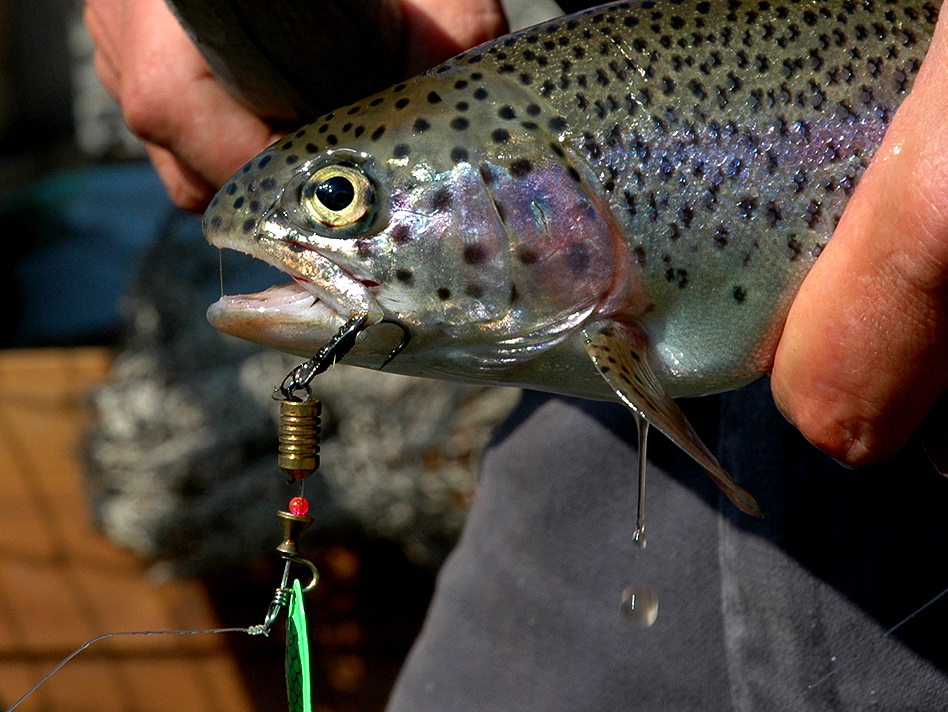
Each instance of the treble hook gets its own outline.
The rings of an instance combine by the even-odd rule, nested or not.
[[[287,375],[279,388],[275,389],[274,398],[278,392],[286,400],[298,400],[293,394],[297,391],[305,391],[310,394],[309,385],[315,376],[325,371],[336,362],[340,360],[354,347],[356,338],[366,328],[367,314],[360,317],[353,317],[344,324],[333,338],[310,359],[298,365]],[[411,332],[403,323],[392,317],[384,317],[377,323],[387,323],[395,325],[402,331],[402,340],[388,355],[382,364],[380,370],[385,368],[411,341]]]
[[[309,393],[309,384],[315,376],[325,371],[333,364],[351,350],[355,343],[356,336],[366,328],[365,323],[369,315],[363,315],[348,320],[339,330],[336,335],[309,360],[295,367],[285,378],[278,390],[286,400],[295,400],[293,392],[305,390]]]
[[[402,332],[402,340],[389,354],[381,365],[380,370],[384,369],[409,343],[411,339],[411,332],[403,323],[391,317],[383,317],[379,323],[387,323],[392,324],[399,328]]]

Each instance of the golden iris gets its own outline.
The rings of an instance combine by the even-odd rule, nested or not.
[[[321,167],[307,180],[302,192],[301,201],[312,217],[325,226],[333,228],[343,228],[355,225],[368,215],[374,202],[374,194],[372,185],[364,173],[356,166],[344,164],[334,164]]]

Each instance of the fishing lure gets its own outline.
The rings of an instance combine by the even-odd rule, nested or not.
[[[298,548],[298,541],[312,525],[314,518],[308,514],[309,504],[304,495],[305,482],[319,467],[319,451],[321,402],[312,398],[309,381],[337,356],[338,344],[324,354],[326,364],[307,362],[293,370],[275,390],[274,397],[280,400],[280,419],[278,464],[290,483],[299,483],[299,494],[291,498],[286,511],[277,511],[283,539],[276,548],[285,562],[283,574],[262,624],[252,626],[193,630],[153,630],[112,632],[97,636],[85,642],[60,662],[5,711],[12,712],[75,657],[98,641],[121,636],[188,635],[235,633],[267,636],[286,609],[286,644],[285,665],[288,706],[289,712],[313,712],[308,632],[304,596],[315,588],[319,580],[319,572],[313,563],[301,555]],[[295,564],[308,568],[311,576],[305,584],[298,578],[291,579],[291,568]]]

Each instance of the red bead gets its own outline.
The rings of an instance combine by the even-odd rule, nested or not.
[[[299,497],[293,497],[289,503],[289,510],[291,514],[298,516],[306,515],[309,509],[309,503],[305,498]]]

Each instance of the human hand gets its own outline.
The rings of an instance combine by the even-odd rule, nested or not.
[[[948,387],[948,17],[936,27],[935,37],[910,95],[897,112],[877,154],[859,184],[830,243],[812,269],[793,304],[776,355],[772,379],[772,391],[780,409],[812,443],[846,465],[861,466],[889,458],[905,444]]]
[[[119,101],[128,127],[144,140],[147,152],[175,204],[187,210],[200,211],[220,186],[248,159],[278,138],[271,127],[232,97],[216,79],[163,0],[87,0],[84,18],[95,44],[95,67],[106,88]]]
[[[119,101],[128,127],[144,140],[149,155],[175,204],[186,210],[201,211],[216,191],[243,163],[278,138],[280,133],[233,97],[214,76],[163,0],[87,0],[84,18],[96,46],[95,67],[106,88]],[[405,27],[404,66],[408,74],[415,73],[502,32],[506,26],[498,0],[402,0]]]

